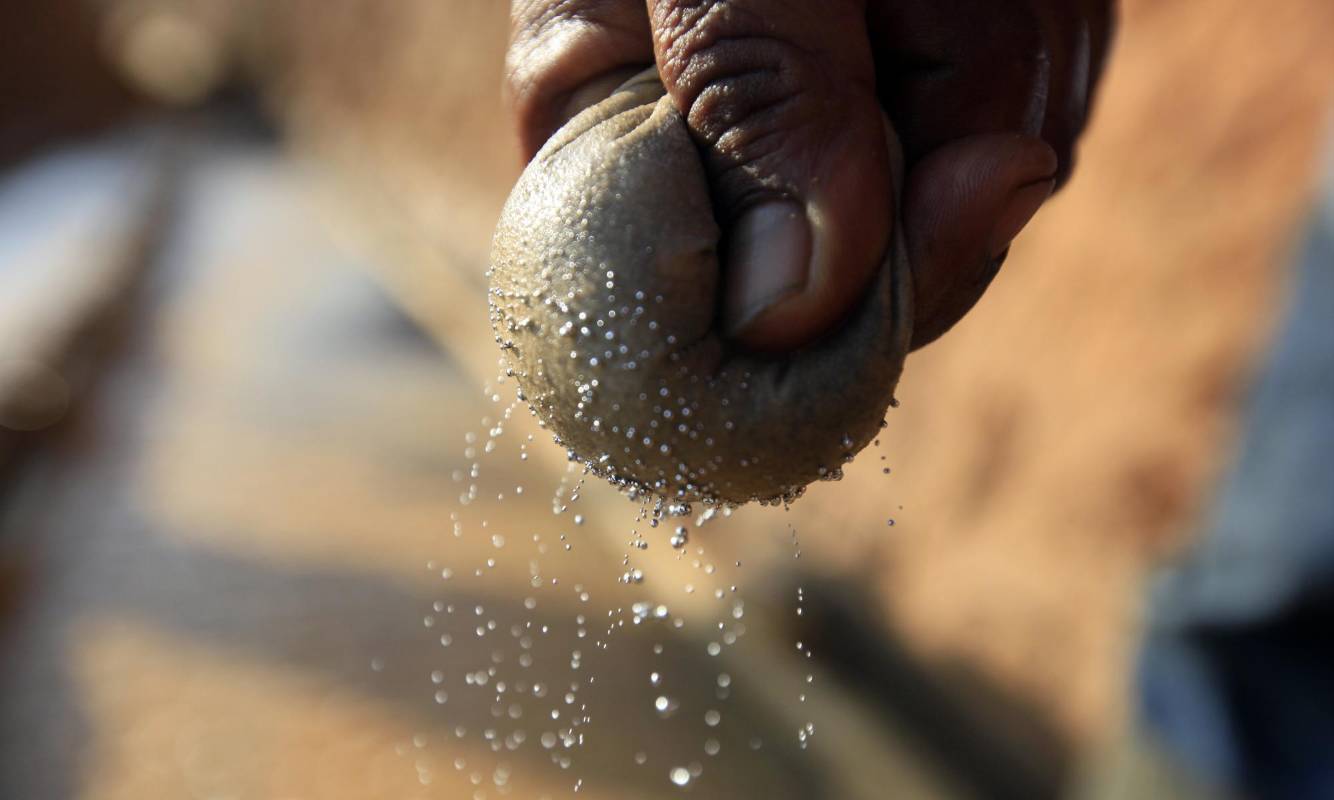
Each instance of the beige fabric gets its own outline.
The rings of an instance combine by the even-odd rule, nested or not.
[[[898,243],[865,304],[841,330],[800,352],[774,360],[733,352],[716,327],[720,291],[719,238],[703,167],[682,118],[653,74],[631,80],[609,99],[577,116],[542,149],[518,182],[503,213],[494,242],[491,279],[492,322],[506,362],[533,409],[571,453],[601,475],[634,491],[648,490],[669,500],[737,503],[795,498],[812,481],[839,476],[842,465],[876,437],[898,380],[911,334],[909,274]]]

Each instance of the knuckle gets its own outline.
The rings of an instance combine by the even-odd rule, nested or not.
[[[660,67],[693,133],[711,147],[720,172],[775,159],[794,133],[817,122],[822,99],[836,94],[816,65],[812,56],[790,43],[773,37],[732,32],[727,25],[710,24],[710,12],[698,10],[681,18],[669,37],[660,41]]]
[[[605,24],[614,21],[626,4],[620,0],[517,0],[511,6],[511,21],[515,31],[530,31],[538,33],[551,26],[579,20]]]
[[[696,139],[705,146],[710,171],[721,186],[761,186],[764,191],[794,191],[796,186],[779,186],[783,180],[802,181],[820,156],[820,148],[837,135],[837,127],[860,102],[873,102],[873,63],[865,32],[865,4],[843,0],[823,0],[818,4],[792,0],[648,0],[658,64],[667,87]]]
[[[805,99],[811,91],[779,68],[756,67],[734,72],[721,70],[714,74],[699,77],[687,91],[686,117],[693,130],[711,144],[724,148],[743,148],[758,139],[799,124],[804,113]]]
[[[687,74],[679,85],[686,119],[692,131],[710,146],[716,171],[723,186],[733,186],[733,195],[745,184],[774,190],[775,177],[796,167],[801,142],[808,140],[804,134],[819,125],[819,90],[808,77],[809,72],[794,65],[785,45],[768,40],[730,39],[696,50]]]
[[[505,78],[512,105],[522,124],[532,123],[542,115],[543,107],[557,91],[561,77],[556,67],[561,57],[560,42],[564,35],[562,28],[575,18],[577,7],[571,0],[517,0],[511,6],[511,36],[505,59]]]
[[[587,81],[613,69],[631,64],[650,62],[652,58],[646,14],[643,5],[625,0],[516,0],[511,5],[511,34],[505,62],[505,83],[511,106],[522,128],[546,126],[562,100]]]

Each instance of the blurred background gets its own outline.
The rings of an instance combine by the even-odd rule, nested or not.
[[[654,520],[605,486],[585,484],[498,378],[483,279],[492,224],[521,165],[499,92],[508,14],[501,0],[5,0],[0,13],[0,798],[711,797],[1058,797],[1074,792],[1126,726],[1131,669],[1147,574],[1188,543],[1234,450],[1239,409],[1286,300],[1290,261],[1312,201],[1332,101],[1334,6],[1324,0],[1130,0],[1076,178],[1023,235],[991,293],[952,334],[911,358],[889,426],[840,483],[819,485],[791,509],[744,509],[728,518]]]

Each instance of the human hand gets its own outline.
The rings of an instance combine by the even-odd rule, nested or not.
[[[627,78],[654,63],[700,148],[725,236],[723,323],[731,336],[752,349],[780,351],[801,347],[829,330],[858,302],[881,262],[897,220],[902,224],[915,286],[914,348],[930,342],[954,325],[980,298],[1007,255],[1010,243],[1069,172],[1110,37],[1114,0],[544,0],[514,0],[507,74],[523,146],[529,158],[570,116],[605,97]],[[895,162],[896,143],[901,144],[907,172]]]

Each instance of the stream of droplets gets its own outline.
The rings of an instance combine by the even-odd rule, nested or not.
[[[571,461],[550,495],[550,525],[541,520],[540,501],[514,480],[513,454],[526,463],[535,446],[551,446],[529,435],[506,437],[516,413],[528,413],[518,402],[502,402],[505,377],[485,390],[496,413],[483,418],[480,431],[465,434],[465,467],[452,473],[459,503],[450,517],[448,559],[426,564],[444,585],[422,620],[443,655],[426,677],[429,700],[448,718],[452,759],[415,759],[419,783],[430,786],[442,762],[468,778],[475,800],[512,794],[519,777],[513,759],[526,750],[538,750],[576,794],[585,785],[577,764],[589,737],[597,732],[600,746],[624,738],[617,719],[605,719],[601,730],[594,731],[591,690],[601,680],[621,684],[620,664],[608,655],[613,643],[637,631],[625,646],[647,645],[653,654],[628,652],[624,660],[636,664],[663,658],[665,649],[702,640],[706,663],[745,637],[745,602],[737,585],[720,583],[703,547],[692,538],[693,530],[732,510],[709,508],[691,519],[691,508],[640,498],[618,575],[587,574],[600,566],[596,557],[584,559],[580,548],[598,549],[573,534],[586,523],[580,501],[587,469]],[[725,732],[725,712],[735,679],[723,669],[715,669],[704,688],[699,673],[671,675],[665,662],[647,672],[645,695],[659,721],[679,717],[687,703],[702,723],[702,757],[662,760],[652,741],[638,742],[630,758],[637,767],[660,770],[660,779],[675,787],[689,788],[704,776],[706,762],[722,754],[724,742],[739,739],[743,747],[759,751],[765,744],[759,732]],[[689,601],[713,599],[723,610],[707,635],[685,631],[688,612],[676,613],[661,591],[647,600],[639,590],[645,579],[644,551],[666,545],[678,567],[663,584],[685,575],[681,590]],[[404,756],[426,750],[430,737],[420,733],[398,751]],[[805,750],[816,730],[808,721],[795,732],[798,747]],[[805,669],[796,702],[804,704],[815,674]],[[793,559],[802,557],[797,529],[788,524]],[[551,786],[549,775],[531,775],[524,783],[530,788]],[[798,587],[795,599],[795,615],[805,615],[805,589]],[[799,640],[795,649],[807,660],[813,653]],[[528,476],[545,473],[530,467],[517,470]],[[376,658],[371,669],[383,669],[383,658]]]

